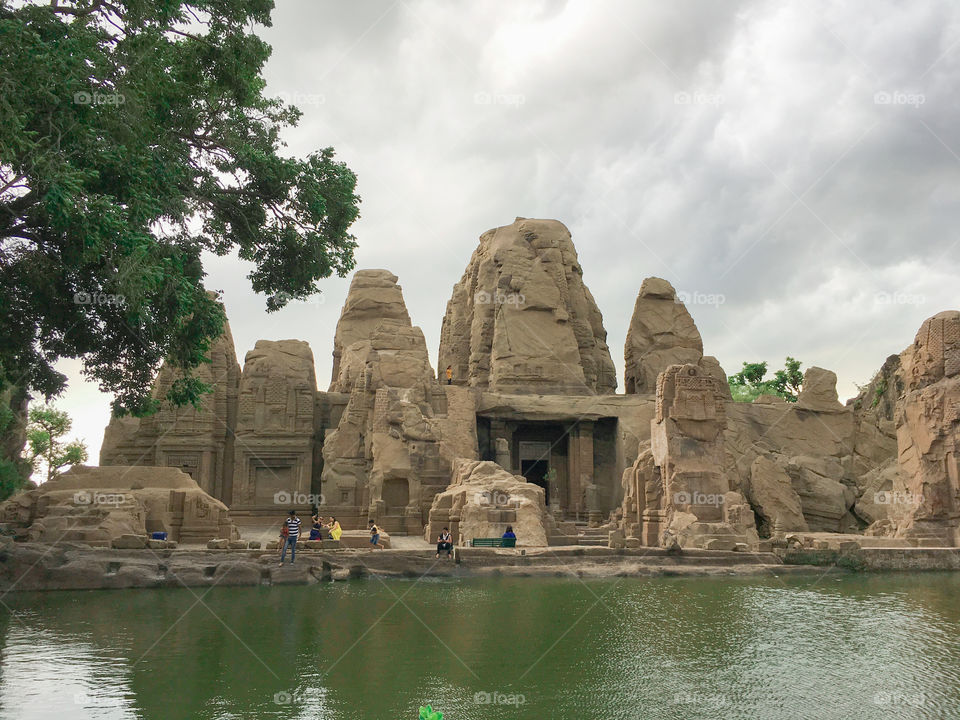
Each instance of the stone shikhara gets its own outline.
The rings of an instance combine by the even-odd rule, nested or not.
[[[449,301],[443,318],[437,372],[432,368],[423,332],[411,322],[396,275],[382,269],[355,272],[333,340],[333,372],[327,392],[317,389],[312,349],[300,340],[258,341],[239,367],[228,325],[197,373],[214,388],[198,409],[166,406],[154,417],[112,419],[99,458],[104,467],[137,464],[140,489],[118,488],[132,497],[129,511],[147,512],[142,489],[165,487],[161,472],[183,470],[220,520],[200,525],[210,537],[233,538],[225,508],[247,516],[280,517],[277,497],[320,497],[323,516],[336,516],[345,530],[365,530],[369,519],[392,535],[422,535],[431,542],[445,525],[461,547],[475,537],[497,536],[513,524],[521,546],[590,544],[756,550],[776,531],[819,543],[823,532],[846,541],[957,545],[960,514],[960,311],[943,312],[926,321],[912,346],[890,359],[856,401],[839,403],[834,373],[809,367],[797,403],[763,395],[752,403],[733,403],[722,367],[704,352],[697,326],[672,285],[659,277],[642,280],[625,344],[625,394],[619,394],[601,313],[587,287],[569,231],[559,221],[519,218],[513,223],[484,233]],[[1,511],[24,538],[46,539],[58,513],[38,510],[70,502],[68,497],[40,502],[37,495],[9,500]],[[99,541],[139,531],[113,517],[90,530]],[[155,381],[154,396],[164,397],[178,370],[164,366]],[[89,489],[117,490],[78,469],[66,477],[90,479]],[[154,516],[175,527],[169,508]],[[883,501],[886,497],[916,499],[911,503]]]

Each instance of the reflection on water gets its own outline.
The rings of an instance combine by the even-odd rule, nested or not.
[[[290,588],[232,588],[7,595],[0,623],[0,719],[75,718],[205,718],[416,719],[418,705],[430,703],[450,720],[632,718],[740,718],[787,719],[960,718],[960,576],[945,574],[728,579],[713,578],[631,579],[599,581],[518,579],[389,581],[372,580]]]

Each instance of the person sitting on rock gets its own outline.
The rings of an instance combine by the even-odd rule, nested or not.
[[[340,540],[342,533],[342,529],[335,517],[331,516],[328,522],[324,527],[328,529],[331,538],[336,541]]]
[[[440,559],[440,553],[446,551],[448,559],[452,557],[452,537],[447,527],[444,527],[438,537],[436,558]]]
[[[516,540],[516,536],[513,530],[512,525],[508,525],[505,532],[502,536],[502,539],[512,539]]]
[[[324,539],[324,529],[326,526],[322,524],[322,519],[318,513],[312,517],[312,525],[309,538],[311,540],[320,540]]]
[[[378,527],[372,519],[369,522],[371,539],[370,537],[370,544],[375,548],[384,549],[384,545],[380,544],[380,531]]]

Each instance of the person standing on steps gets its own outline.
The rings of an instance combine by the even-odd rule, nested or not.
[[[448,365],[445,372],[447,383],[448,385],[452,385],[453,370],[451,365]]]
[[[288,518],[284,522],[284,526],[287,532],[283,547],[279,565],[283,566],[287,549],[289,547],[291,554],[291,558],[290,565],[294,564],[295,556],[295,546],[300,533],[301,521],[296,515],[296,510],[290,510]]]
[[[384,546],[379,542],[380,538],[380,531],[378,527],[372,519],[369,522],[371,538],[370,539],[370,544],[375,548],[384,549]]]

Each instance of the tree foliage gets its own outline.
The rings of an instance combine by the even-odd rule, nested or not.
[[[776,371],[771,379],[766,378],[768,367],[767,361],[752,363],[744,362],[741,371],[729,377],[728,380],[734,400],[741,402],[751,402],[762,394],[776,395],[794,403],[797,399],[802,385],[803,374],[800,370],[801,362],[788,356],[785,361],[784,368]]]
[[[262,71],[271,49],[251,28],[270,25],[271,0],[0,0],[0,388],[9,382],[50,397],[62,392],[66,378],[52,367],[59,358],[82,358],[85,374],[114,396],[114,412],[147,413],[156,407],[149,394],[151,381],[163,359],[189,371],[200,363],[224,324],[223,306],[204,287],[203,252],[221,256],[234,252],[255,266],[248,276],[255,291],[265,294],[268,312],[319,291],[317,280],[353,269],[355,238],[348,230],[358,215],[355,174],[326,148],[301,159],[282,156],[281,130],[297,123],[299,110],[264,95]],[[169,399],[176,403],[195,402],[207,388],[190,376],[173,388]]]
[[[49,405],[30,407],[27,429],[27,460],[35,472],[43,470],[45,474],[44,481],[50,481],[59,475],[62,468],[87,461],[88,456],[86,446],[80,441],[65,442],[63,438],[69,433],[72,427],[72,422],[66,412],[58,410]]]

